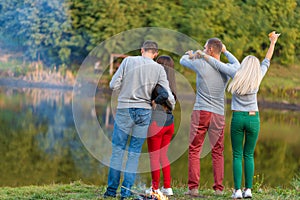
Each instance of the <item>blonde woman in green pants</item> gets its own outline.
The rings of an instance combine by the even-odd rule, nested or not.
[[[248,198],[252,198],[251,188],[252,188],[254,172],[254,152],[260,128],[260,121],[257,102],[257,93],[262,79],[266,73],[270,65],[270,61],[273,54],[275,45],[280,34],[273,32],[269,34],[270,45],[264,60],[261,62],[255,57],[250,55],[244,58],[239,69],[232,68],[199,50],[196,53],[197,57],[203,58],[209,62],[211,66],[222,73],[230,76],[232,80],[227,89],[232,93],[232,99],[231,108],[233,112],[231,123],[231,138],[233,157],[233,165],[234,185],[235,189],[231,197],[235,199]],[[244,158],[244,165],[245,187],[244,191],[241,190],[242,174],[242,162]],[[222,52],[226,52],[226,48],[224,45]]]

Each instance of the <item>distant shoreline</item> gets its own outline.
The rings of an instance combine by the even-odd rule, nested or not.
[[[19,88],[38,88],[43,89],[41,88],[50,89],[69,90],[73,90],[73,85],[62,84],[58,84],[43,82],[31,82],[20,79],[16,79],[1,77],[0,80],[0,86],[12,87]],[[281,110],[300,111],[300,105],[298,104],[291,103],[277,102],[272,102],[259,100],[258,105],[261,108],[265,108]],[[231,104],[231,99],[227,99],[227,104]],[[193,97],[187,97],[190,98],[195,98]]]
[[[54,89],[71,90],[73,89],[73,85],[62,84],[58,84],[43,82],[33,82],[27,81],[20,79],[7,78],[1,77],[0,80],[0,86],[14,87],[21,88],[25,87],[28,88],[43,88]]]
[[[291,103],[276,102],[272,102],[266,101],[258,100],[258,107],[261,108],[271,109],[284,110],[296,111],[300,111],[300,105]],[[227,99],[227,103],[230,104],[231,104],[231,99]]]

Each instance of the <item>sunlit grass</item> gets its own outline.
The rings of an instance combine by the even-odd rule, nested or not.
[[[271,64],[270,68],[267,73],[262,82],[259,93],[258,98],[260,99],[264,99],[269,101],[273,101],[289,103],[300,103],[300,66],[292,65],[294,66],[281,66],[277,64]]]
[[[56,184],[41,186],[29,186],[13,188],[11,187],[4,187],[0,188],[0,199],[66,199],[79,199],[103,199],[103,195],[106,187],[102,186],[88,185],[79,181],[69,184]],[[253,190],[253,197],[256,199],[281,199],[288,199],[292,200],[295,199],[299,199],[299,177],[297,177],[292,181],[295,186],[291,189],[279,188],[265,188],[260,186],[260,190]],[[211,189],[200,188],[199,193],[209,199],[229,199],[233,190],[230,188],[225,189],[224,195],[220,196],[215,196],[213,190]],[[193,199],[188,196],[184,195],[184,191],[185,193],[187,188],[181,185],[173,187],[174,196],[168,199],[179,199],[177,200]],[[110,199],[115,199],[113,198],[107,198]]]

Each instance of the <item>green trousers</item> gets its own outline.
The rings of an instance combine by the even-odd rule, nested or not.
[[[257,112],[253,115],[252,113],[246,112],[233,112],[232,116],[231,125],[231,139],[233,158],[233,167],[234,185],[235,189],[241,189],[242,175],[242,163],[244,158],[244,168],[245,184],[245,188],[252,188],[254,172],[254,151],[258,137],[259,132],[260,128],[260,122],[259,113]]]

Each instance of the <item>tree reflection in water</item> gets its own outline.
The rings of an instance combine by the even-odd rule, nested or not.
[[[83,145],[75,129],[72,111],[72,91],[66,90],[36,89],[15,89],[0,87],[0,151],[1,155],[0,170],[0,186],[16,186],[37,184],[66,183],[77,180],[81,180],[88,183],[99,185],[106,184],[107,172],[107,167],[103,165],[89,153]],[[261,129],[255,153],[256,168],[255,174],[264,176],[264,184],[275,186],[290,186],[290,182],[295,174],[299,174],[300,162],[300,153],[299,149],[300,139],[300,112],[292,111],[285,111],[261,108]],[[91,115],[96,115],[101,126],[105,129],[105,133],[110,137],[113,124],[113,110],[106,104],[107,100],[97,99],[95,111],[91,110]],[[229,130],[229,124],[231,112],[227,108],[227,115],[225,139],[225,184],[229,187],[233,186],[232,179],[231,148]],[[187,183],[187,151],[180,158],[171,165],[173,180],[177,182]],[[201,159],[201,185],[211,186],[213,182],[210,154]],[[177,130],[181,114],[189,118],[191,113],[181,113],[179,107],[174,111]],[[140,181],[148,184],[150,179],[149,173],[140,174]],[[90,137],[87,132],[85,137]],[[88,138],[92,141],[96,138]]]

